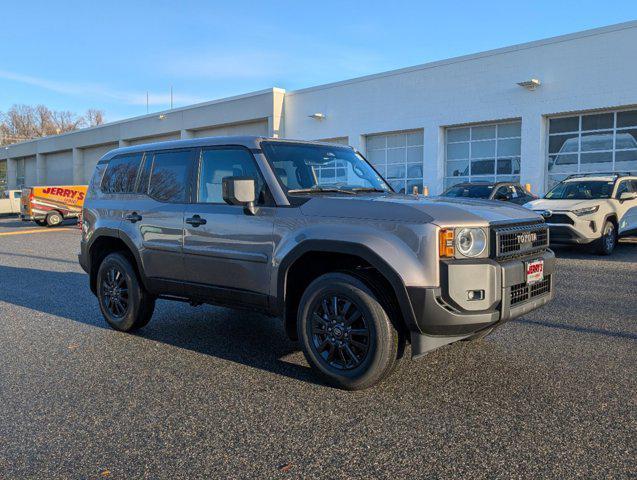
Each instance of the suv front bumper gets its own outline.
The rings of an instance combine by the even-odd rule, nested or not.
[[[547,303],[553,298],[554,288],[555,255],[550,249],[542,252],[523,257],[498,262],[491,259],[461,260],[441,261],[441,286],[437,288],[408,287],[408,293],[420,332],[412,332],[412,354],[416,357],[442,345],[471,336],[480,331],[497,325],[525,314]],[[526,284],[526,262],[539,259],[544,260],[544,281],[531,285]],[[477,300],[468,300],[468,291],[484,291],[482,298]]]

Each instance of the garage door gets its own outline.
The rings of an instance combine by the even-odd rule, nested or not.
[[[100,158],[109,151],[118,147],[118,143],[114,143],[105,145],[83,149],[83,160],[84,166],[83,179],[83,183],[87,184],[92,176],[95,166]]]
[[[73,164],[72,151],[68,149],[68,151],[45,154],[46,178],[46,184],[51,185],[66,185],[73,184]]]
[[[422,192],[423,180],[423,130],[415,130],[376,135],[367,135],[366,140],[367,158],[374,166],[388,181],[396,192],[413,192],[415,186]]]
[[[268,136],[268,127],[267,122],[260,121],[262,122],[254,122],[234,125],[230,125],[217,127],[213,127],[194,131],[193,133],[196,138],[215,136],[253,135],[256,136]]]

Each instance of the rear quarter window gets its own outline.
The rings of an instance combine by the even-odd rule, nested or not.
[[[101,190],[105,193],[130,193],[134,191],[138,172],[143,156],[142,152],[133,154],[115,157],[109,162],[103,177],[101,185]]]

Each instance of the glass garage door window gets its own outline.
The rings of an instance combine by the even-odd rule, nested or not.
[[[637,109],[628,111],[618,111],[553,118],[549,119],[548,158],[549,188],[570,174],[637,170]]]
[[[475,181],[520,181],[521,122],[517,121],[462,127],[446,128],[446,148],[445,189],[460,182]]]
[[[388,134],[376,135],[367,135],[366,142],[367,159],[390,184],[395,191],[405,193],[411,193],[414,187],[418,187],[419,192],[422,192],[423,182],[423,163],[424,159],[423,146],[423,130],[415,130]]]
[[[337,186],[342,183],[346,184],[348,181],[348,175],[347,162],[342,160],[336,160],[317,168],[316,170],[318,185],[325,186]],[[333,143],[343,145],[348,145],[348,137],[337,137],[333,138],[316,140],[320,142]]]

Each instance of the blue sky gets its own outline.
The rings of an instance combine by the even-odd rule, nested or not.
[[[170,86],[174,88],[175,107],[276,86],[290,90],[413,65],[636,19],[637,7],[634,1],[543,1],[522,2],[502,1],[374,1],[241,1],[87,1],[48,2],[28,1],[4,2],[0,38],[0,111],[16,103],[44,104],[52,108],[81,112],[92,107],[104,110],[108,121],[146,113],[146,90],[150,96],[150,112],[168,108]]]

